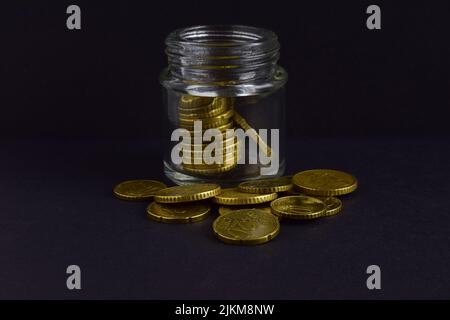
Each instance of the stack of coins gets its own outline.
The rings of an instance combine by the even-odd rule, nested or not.
[[[335,215],[342,211],[342,201],[336,197],[356,191],[358,183],[355,177],[347,173],[339,171],[326,169],[317,169],[299,172],[293,176],[247,181],[234,188],[221,189],[218,184],[194,184],[167,188],[163,183],[151,180],[132,180],[124,182],[115,187],[113,192],[116,197],[125,200],[155,200],[147,208],[148,217],[159,222],[174,223],[188,223],[203,220],[214,210],[219,213],[212,226],[214,233],[218,239],[226,243],[246,245],[251,244],[259,244],[271,241],[280,233],[280,219],[310,220]]]
[[[186,95],[182,95],[179,101],[178,112],[179,127],[189,130],[191,134],[191,143],[187,145],[182,145],[183,149],[183,169],[190,173],[204,175],[215,175],[227,172],[233,170],[237,165],[237,155],[238,149],[237,140],[234,136],[229,138],[226,137],[226,130],[234,128],[233,116],[234,116],[234,98],[218,97],[213,98],[207,97],[201,97]],[[212,161],[205,161],[205,157],[209,155],[209,151],[203,152],[210,142],[206,142],[199,145],[195,144],[194,135],[203,135],[206,130],[215,128],[222,133],[222,154],[220,163],[212,163]],[[194,127],[195,121],[201,121],[201,132]],[[214,151],[210,156],[215,157]]]

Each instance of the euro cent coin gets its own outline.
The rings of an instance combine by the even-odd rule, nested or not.
[[[292,176],[284,176],[277,178],[265,179],[255,180],[243,182],[239,184],[239,189],[243,191],[243,192],[260,193],[284,192],[289,190],[293,187],[292,182]]]
[[[266,243],[276,237],[280,231],[280,225],[277,217],[272,214],[262,210],[256,209],[242,209],[220,216],[213,222],[213,230],[218,239],[226,243],[233,244],[249,245]]]
[[[134,201],[138,201],[152,199],[156,192],[167,187],[164,183],[158,181],[152,180],[128,180],[122,182],[115,186],[113,190],[113,194],[118,198],[124,200]]]
[[[356,179],[353,175],[340,171],[328,169],[314,169],[301,172],[294,175],[293,180],[294,185],[299,191],[309,195],[322,196],[334,196],[347,194],[356,190],[358,184]]]
[[[316,197],[321,200],[326,204],[327,208],[326,213],[325,212],[324,216],[330,216],[335,215],[341,212],[342,208],[342,201],[339,199],[335,197]]]
[[[211,210],[211,208],[209,204],[199,202],[191,203],[162,204],[156,202],[152,202],[147,208],[148,217],[159,222],[170,223],[188,223],[200,221],[208,217]]]
[[[257,204],[262,203],[269,202],[277,198],[277,193],[271,193],[263,194],[242,192],[237,188],[227,188],[221,190],[220,194],[216,195],[212,200],[216,203],[226,205],[242,205]]]
[[[163,189],[157,192],[154,197],[154,200],[159,203],[170,203],[189,202],[202,200],[213,197],[219,194],[221,189],[219,185],[215,184],[190,184],[188,185],[176,186]]]
[[[313,219],[321,217],[326,214],[327,206],[323,201],[313,197],[307,196],[287,196],[274,200],[271,204],[272,214],[285,218],[306,220],[307,219]]]

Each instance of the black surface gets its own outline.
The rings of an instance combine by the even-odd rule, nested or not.
[[[359,179],[360,187],[353,195],[343,197],[344,209],[341,215],[308,223],[282,222],[281,234],[272,242],[261,246],[246,247],[226,245],[215,239],[211,229],[212,217],[206,221],[188,225],[168,225],[147,220],[145,212],[146,203],[133,203],[117,200],[111,196],[111,188],[122,179],[145,177],[163,179],[159,145],[153,141],[115,141],[107,140],[68,142],[64,141],[2,141],[0,163],[1,222],[0,227],[0,298],[193,298],[226,299],[367,298],[450,298],[450,279],[448,275],[450,253],[448,249],[450,220],[448,205],[449,187],[449,138],[390,138],[379,139],[316,139],[291,141],[288,156],[288,174],[308,168],[326,167],[349,171]],[[382,273],[382,290],[376,292],[366,289],[366,267],[372,264],[380,265]],[[66,290],[66,266],[76,264],[82,268],[82,291]]]
[[[334,1],[231,1],[216,3],[198,0],[154,2],[98,1],[76,2],[82,9],[82,31],[69,31],[66,27],[66,9],[73,1],[14,1],[2,3],[0,25],[0,298],[272,298],[450,298],[449,208],[449,124],[450,47],[448,39],[449,1],[376,1],[382,11],[382,30],[370,31],[365,27],[366,9],[373,1],[344,2]],[[351,171],[361,184],[355,195],[345,197],[342,215],[309,223],[283,223],[280,236],[270,244],[254,247],[227,246],[215,240],[211,231],[212,219],[191,225],[166,225],[146,220],[144,203],[127,203],[111,197],[112,186],[127,178],[163,179],[160,140],[163,113],[158,73],[166,64],[163,40],[172,29],[191,25],[233,23],[265,27],[276,31],[281,43],[281,64],[290,73],[287,90],[288,173],[319,167]],[[377,263],[382,268],[382,291],[366,290],[366,266]],[[82,291],[66,290],[66,268],[71,263],[82,267]]]

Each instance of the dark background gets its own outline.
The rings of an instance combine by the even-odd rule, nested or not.
[[[449,1],[375,1],[382,9],[382,30],[369,31],[365,26],[368,1],[329,1],[82,1],[12,1],[0,7],[0,298],[267,299],[349,299],[449,298],[450,226],[448,199],[450,194],[449,107]],[[148,178],[166,181],[162,173],[160,133],[163,113],[158,75],[165,65],[164,38],[173,29],[193,24],[237,23],[269,28],[278,33],[282,47],[280,64],[288,70],[288,132],[287,174],[311,168],[335,168],[353,173],[360,180],[357,192],[343,198],[344,211],[338,216],[309,223],[283,222],[279,237],[266,245],[251,247],[229,246],[215,240],[210,227],[215,215],[203,222],[189,225],[166,225],[146,220],[144,203],[128,203],[113,198],[110,191],[116,183],[129,178]],[[82,291],[67,291],[65,269],[72,263],[82,268]],[[375,263],[382,269],[382,291],[369,291],[366,287],[366,268]],[[77,3],[82,9],[82,30],[66,30],[66,7]]]
[[[70,32],[65,26],[67,16],[65,10],[71,1],[18,1],[2,7],[1,31],[1,101],[0,134],[4,137],[49,137],[90,138],[94,137],[145,138],[160,135],[162,112],[158,74],[166,64],[164,38],[172,29],[199,24],[247,24],[271,29],[278,33],[282,47],[280,64],[289,72],[288,93],[289,136],[337,136],[442,135],[450,132],[446,115],[449,104],[449,67],[448,15],[450,11],[448,1],[415,2],[411,1],[376,2],[382,6],[382,30],[367,30],[365,10],[371,1],[342,2],[338,1],[146,1],[95,1],[77,2],[82,9],[82,30]]]

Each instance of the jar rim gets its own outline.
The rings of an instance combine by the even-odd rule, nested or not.
[[[277,65],[280,46],[277,35],[272,31],[263,28],[241,25],[201,25],[174,30],[166,37],[166,53],[168,57],[168,73],[171,77],[162,76],[162,83],[176,88],[188,87],[200,93],[215,95],[220,93],[230,95],[234,94],[241,95],[253,93],[276,86],[285,82],[285,72]]]
[[[272,41],[277,41],[277,36],[274,32],[267,29],[257,27],[242,25],[198,25],[200,26],[195,26],[177,29],[170,33],[166,39],[166,44],[169,45],[174,42],[192,45],[202,46],[211,44],[211,40],[215,40],[219,38],[222,40],[231,40],[224,46],[249,46],[260,45]]]

